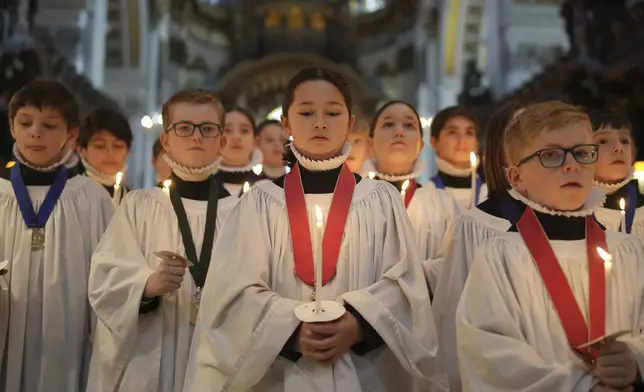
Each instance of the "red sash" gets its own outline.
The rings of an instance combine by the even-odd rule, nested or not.
[[[414,195],[417,188],[417,183],[414,179],[410,180],[409,184],[406,190],[405,189],[404,202],[405,208],[409,208],[408,207]]]
[[[305,283],[311,286],[315,286],[315,272],[312,245],[305,196],[300,175],[299,164],[296,164],[290,172],[286,175],[284,183],[286,201],[289,220],[296,275]],[[322,285],[326,284],[336,273],[337,261],[355,186],[355,177],[346,164],[344,163],[336,184],[322,241]]]
[[[550,297],[572,348],[578,351],[588,359],[595,359],[598,354],[587,349],[575,349],[581,345],[605,335],[605,306],[606,302],[605,271],[604,262],[597,251],[597,246],[607,250],[605,234],[591,215],[586,217],[586,244],[588,260],[589,282],[589,329],[582,312],[575,298],[569,283],[559,263],[544,231],[533,210],[527,207],[522,217],[517,223],[518,229],[538,268]]]

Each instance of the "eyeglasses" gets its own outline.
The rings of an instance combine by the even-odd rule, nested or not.
[[[516,165],[517,167],[538,156],[541,165],[545,168],[557,168],[562,166],[566,159],[567,154],[570,153],[574,160],[580,164],[591,164],[596,162],[598,158],[598,145],[592,144],[586,144],[582,145],[578,145],[571,148],[548,148],[539,150],[532,154],[520,160]]]
[[[193,135],[196,129],[198,129],[201,135],[205,138],[214,138],[218,136],[222,133],[222,129],[221,125],[213,123],[206,123],[196,124],[188,122],[179,122],[171,125],[166,131],[174,130],[175,134],[180,137],[189,137]]]

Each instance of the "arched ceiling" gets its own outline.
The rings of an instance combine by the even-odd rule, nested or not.
[[[319,55],[306,53],[296,54],[286,53],[270,54],[258,60],[241,62],[230,71],[221,77],[217,87],[225,102],[231,104],[242,104],[262,115],[266,114],[271,110],[280,105],[283,92],[289,80],[304,67],[318,66],[340,72],[346,78],[352,89],[356,102],[360,103],[366,111],[370,111],[369,107],[377,102],[379,94],[367,85],[358,73],[350,66],[335,63]]]

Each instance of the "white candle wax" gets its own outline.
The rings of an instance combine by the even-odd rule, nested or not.
[[[406,191],[409,185],[409,180],[406,180],[401,187],[401,197],[404,204],[405,200]]]
[[[249,190],[250,186],[249,182],[245,182],[243,186],[243,193],[245,193]]]
[[[476,173],[477,165],[477,158],[476,153],[472,152],[470,153],[471,171],[472,169],[471,179],[472,203],[472,207],[476,207],[476,187],[477,171]]]
[[[606,316],[610,317],[611,313],[610,309],[612,308],[610,290],[611,285],[610,285],[612,273],[613,258],[608,252],[601,248],[597,246],[597,251],[600,256],[604,261],[605,277],[606,306]]]
[[[317,204],[315,207],[316,221],[316,233],[318,246],[317,247],[317,259],[315,263],[315,299],[315,308],[317,314],[321,311],[321,299],[322,277],[323,255],[323,249],[322,245],[323,239],[323,219],[322,212],[319,206]]]
[[[625,211],[626,203],[624,198],[622,198],[621,200],[620,198],[619,204],[621,212],[621,219],[620,223],[621,229],[620,231],[622,232],[626,232],[626,226]]]
[[[170,193],[170,187],[172,183],[172,181],[168,179],[163,182],[163,189],[162,189],[164,194],[169,197]]]
[[[114,205],[117,206],[120,204],[121,186],[122,179],[123,177],[123,173],[121,172],[117,172],[115,181],[114,190],[113,194],[112,199]]]

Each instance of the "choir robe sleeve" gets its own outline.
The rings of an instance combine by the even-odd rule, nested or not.
[[[272,291],[268,284],[271,259],[281,255],[272,255],[269,249],[270,235],[262,215],[268,203],[276,203],[263,191],[253,186],[241,199],[229,216],[213,251],[222,262],[211,268],[203,294],[200,315],[193,342],[185,391],[194,392],[205,390],[246,391],[258,383],[272,365],[300,323],[293,312],[302,302],[282,297]],[[412,230],[399,194],[388,184],[378,185],[379,199],[369,201],[380,208],[386,220],[386,227],[376,231],[386,240],[384,248],[375,252],[383,267],[379,278],[364,288],[342,294],[339,299],[354,308],[374,329],[406,370],[428,389],[430,384],[446,385],[445,378],[434,374],[434,362],[438,349],[427,289]],[[353,212],[364,217],[365,213]]]
[[[556,391],[587,392],[597,383],[597,379],[585,370],[578,359],[574,358],[562,364],[555,361],[546,361],[539,354],[526,340],[525,316],[519,300],[515,295],[515,286],[523,283],[510,281],[505,267],[506,260],[511,260],[516,253],[506,251],[506,242],[499,238],[495,238],[481,246],[477,252],[457,310],[456,319],[458,353],[463,391],[490,392],[523,392]],[[534,328],[539,328],[540,320],[534,322]],[[533,293],[538,298],[541,293]]]
[[[473,261],[475,252],[482,243],[501,234],[511,227],[510,223],[506,220],[489,215],[476,208],[467,211],[455,220],[448,230],[445,240],[445,253],[442,266],[435,287],[432,308],[441,350],[449,380],[450,387],[456,391],[460,390],[460,378],[456,342],[456,310]]]
[[[95,344],[99,345],[103,369],[119,370],[126,366],[135,347],[139,328],[145,328],[147,324],[139,325],[139,309],[148,277],[155,271],[149,267],[139,245],[140,236],[136,229],[136,217],[135,192],[129,192],[112,220],[92,258],[92,264],[89,279],[89,300],[100,325],[98,329]],[[106,379],[118,380],[118,375],[104,375]],[[141,320],[152,322],[151,318]]]

